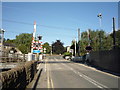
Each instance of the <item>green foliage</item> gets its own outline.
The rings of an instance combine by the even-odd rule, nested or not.
[[[26,53],[30,52],[31,48],[32,34],[24,33],[21,34],[17,36],[16,35],[15,44],[17,45],[18,49],[20,49],[22,53]]]
[[[15,44],[15,39],[12,40],[8,39],[4,42],[6,43],[13,44]]]
[[[91,48],[92,46],[92,51],[107,50],[113,49],[112,48],[112,43],[113,41],[111,36],[106,34],[105,31],[101,30],[102,31],[96,30],[97,31],[89,29],[90,37],[89,39],[88,36],[87,31],[81,33],[81,38],[79,46],[80,46],[80,55],[84,55],[87,51],[85,50],[86,46],[88,46],[90,42],[90,44]],[[74,44],[73,44],[70,46],[73,47],[74,50]],[[76,47],[77,49],[78,51],[78,47]],[[101,46],[100,44],[101,41]]]
[[[21,52],[22,50],[22,53],[28,53],[27,47],[28,49],[28,47],[23,44],[22,44],[18,46],[18,48]]]
[[[46,53],[49,54],[51,50],[51,47],[50,47],[48,42],[47,42],[43,44],[43,48],[46,48]]]
[[[69,52],[66,52],[62,55],[67,56],[71,56],[73,54]]]
[[[116,44],[120,49],[120,30],[119,30],[117,31],[116,32]]]
[[[24,33],[21,34],[16,36],[16,37],[17,38],[12,40],[8,39],[4,42],[8,43],[16,45],[16,46],[21,52],[25,54],[26,53],[30,52],[31,48],[32,34]]]
[[[52,46],[52,50],[53,54],[63,54],[65,50],[64,49],[63,43],[59,40],[55,40],[57,41],[53,43]]]
[[[120,49],[120,28],[119,30],[115,32],[115,33],[116,39],[115,37],[116,41],[116,47],[119,47]],[[110,36],[113,37],[113,33],[111,33]]]

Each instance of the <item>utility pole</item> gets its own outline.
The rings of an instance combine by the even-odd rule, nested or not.
[[[4,35],[5,30],[1,29],[0,28],[1,40],[0,46],[1,50],[0,49],[1,52],[0,54],[2,57],[3,47]]]
[[[80,56],[80,29],[78,27],[78,56]]]
[[[50,55],[52,55],[52,45],[51,43],[51,48]]]
[[[88,46],[90,46],[90,30],[88,28],[87,32],[88,36]]]
[[[76,36],[75,38],[75,57],[76,55]]]
[[[113,17],[113,48],[115,49],[116,44],[116,40],[115,37],[116,39],[115,30],[115,17]]]

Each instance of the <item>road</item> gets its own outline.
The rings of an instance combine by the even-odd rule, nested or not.
[[[82,88],[80,89],[87,88],[85,89],[90,88],[92,89],[90,90],[94,89],[103,90],[120,90],[120,89],[118,89],[120,83],[119,82],[119,77],[117,76],[112,75],[95,69],[95,68],[90,67],[83,64],[77,63],[71,62],[73,61],[66,60],[59,56],[49,56],[45,58],[47,59],[42,60],[41,62],[40,68],[42,68],[43,69],[40,77],[36,86],[36,88],[68,88]]]

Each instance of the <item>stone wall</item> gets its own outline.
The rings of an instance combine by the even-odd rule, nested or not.
[[[35,75],[37,71],[37,62],[33,61],[28,61],[30,62],[27,62],[23,65],[17,66],[17,67],[12,69],[8,71],[2,72],[0,74],[0,89],[5,90],[11,88],[21,88],[25,89],[26,85],[27,85],[31,82]]]

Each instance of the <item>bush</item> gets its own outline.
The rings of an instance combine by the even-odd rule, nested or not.
[[[63,58],[65,58],[67,56],[72,56],[72,53],[66,52],[62,55],[64,55]]]

